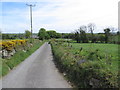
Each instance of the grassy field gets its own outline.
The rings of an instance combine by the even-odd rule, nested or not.
[[[80,50],[81,46],[83,50],[88,51],[92,51],[99,50],[99,54],[103,55],[101,56],[106,56],[107,59],[107,56],[111,59],[112,63],[112,67],[113,71],[116,71],[114,72],[118,71],[118,65],[119,61],[118,52],[118,45],[116,44],[104,44],[90,43],[69,43],[71,44],[73,49],[72,50],[73,53],[75,53],[75,51]],[[83,53],[86,54],[88,53]]]
[[[94,88],[105,88],[118,87],[118,77],[119,79],[118,72],[118,63],[120,63],[118,55],[118,46],[117,44],[113,44],[89,43],[78,43],[72,42],[68,44],[66,41],[60,41],[56,40],[58,41],[53,40],[52,42],[51,40],[52,49],[55,60],[60,71],[66,73],[66,76],[70,82],[72,82],[75,86],[76,87],[89,88],[93,87]],[[97,82],[96,82],[92,79],[96,79],[99,81]],[[90,82],[92,82],[92,86],[91,84]]]
[[[118,45],[116,44],[104,44],[90,43],[71,43],[71,45],[72,45],[74,49],[80,49],[80,47],[83,47],[83,49],[88,50],[94,50],[98,49],[102,52],[103,52],[114,55],[118,56]]]

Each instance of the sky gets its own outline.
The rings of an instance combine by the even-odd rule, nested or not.
[[[34,3],[33,0],[0,0],[0,26],[3,33],[24,33],[26,29],[27,30],[30,30],[30,8],[25,4],[35,4],[36,6],[32,8],[33,22],[33,32],[37,34],[40,28],[44,28],[47,30],[57,30],[55,31],[62,33],[62,32],[66,33],[69,33],[74,31],[80,28],[80,26],[85,25],[87,26],[90,23],[94,23],[96,27],[94,31],[96,33],[103,32],[103,29],[108,27],[112,27],[117,28],[118,26],[118,4],[119,0],[34,0]]]

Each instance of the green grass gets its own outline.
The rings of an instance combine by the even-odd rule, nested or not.
[[[1,70],[0,71],[0,77],[2,77],[2,75],[6,75],[9,71],[10,70],[8,65],[6,64],[7,60],[1,58],[0,60],[2,63],[0,65]]]
[[[0,58],[0,78],[2,75],[2,58]]]
[[[116,44],[101,44],[95,43],[97,44],[85,43],[70,43],[70,46],[68,46],[68,43],[64,42],[59,42],[51,41],[52,49],[55,60],[55,61],[57,64],[58,68],[60,68],[60,72],[61,71],[66,73],[66,76],[70,82],[72,82],[76,87],[85,88],[90,88],[91,86],[90,84],[89,83],[92,78],[98,79],[99,80],[99,84],[97,86],[93,85],[92,86],[92,87],[103,88],[109,88],[118,87],[118,62],[120,62],[118,58],[118,45]],[[84,63],[78,64],[78,61],[85,59],[85,61]],[[79,49],[82,47],[82,50]],[[72,48],[71,46],[72,44]]]
[[[101,54],[103,56],[107,55],[105,56],[112,56],[110,58],[112,61],[112,69],[114,72],[118,71],[118,63],[120,63],[118,55],[118,45],[116,44],[105,44],[91,43],[69,43],[71,44],[73,49],[72,48],[72,53],[76,53],[74,52],[80,50],[81,46],[83,49],[83,50],[88,51],[95,51],[97,48],[99,50],[99,54]],[[84,52],[83,51],[84,55],[89,54],[85,52]]]
[[[118,56],[118,45],[116,44],[99,44],[95,43],[97,44],[93,43],[71,43],[71,45],[72,45],[74,49],[80,49],[80,47],[83,47],[83,49],[88,50],[94,50],[98,49],[102,52],[103,52],[114,55]]]
[[[35,51],[44,43],[44,41],[42,42],[37,41],[37,43],[34,44],[34,46],[25,52],[22,51],[19,51],[14,54],[13,57],[11,57],[10,59],[0,59],[0,61],[2,61],[2,66],[1,66],[2,67],[2,73],[0,74],[0,77],[6,75],[11,70],[23,61]],[[1,64],[0,65],[1,65]],[[0,71],[1,72],[1,71]]]

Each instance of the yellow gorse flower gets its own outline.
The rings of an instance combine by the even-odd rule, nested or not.
[[[12,49],[15,48],[17,46],[25,45],[27,41],[28,40],[10,40],[8,41],[2,41],[2,43],[0,43],[0,48],[1,46],[3,50],[4,49],[8,51],[14,50]]]

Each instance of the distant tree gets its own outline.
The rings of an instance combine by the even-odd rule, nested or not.
[[[29,30],[25,30],[25,38],[30,38],[31,32]]]
[[[86,35],[87,27],[83,25],[84,26],[81,26],[79,30],[80,34],[80,39],[82,42],[83,43],[88,43],[88,40]]]
[[[116,34],[117,28],[112,27],[108,28],[112,31],[111,32],[109,36],[109,42],[114,43],[115,43],[116,39],[115,36],[116,38]]]
[[[74,33],[69,33],[69,37],[68,35],[69,39],[74,39],[75,37],[74,38]]]
[[[10,34],[10,39],[17,39],[18,37],[18,35],[16,34]]]
[[[45,38],[46,39],[50,39],[50,37],[48,33],[46,31]]]
[[[75,40],[78,42],[76,43],[80,43],[80,34],[78,30],[76,30],[75,33]]]
[[[25,32],[24,34],[18,33],[18,36],[16,36],[20,39],[24,39],[25,37]]]
[[[2,39],[11,39],[9,34],[2,34]]]
[[[51,39],[52,38],[56,38],[57,34],[56,31],[52,30],[48,31],[47,32]]]
[[[120,35],[120,31],[117,31],[117,35]]]
[[[103,43],[105,42],[105,37],[104,33],[98,33],[97,36],[97,41]]]
[[[49,37],[49,36],[46,31],[46,29],[42,28],[41,28],[38,33],[39,39],[42,40],[50,38]]]
[[[110,33],[111,30],[108,28],[104,29],[105,34],[104,32],[105,36],[105,43],[108,43],[108,40]]]
[[[62,38],[64,38],[68,39],[69,35],[69,33],[62,33]]]
[[[118,31],[117,32],[117,37],[118,41],[117,39],[117,44],[120,44],[120,30]]]
[[[5,39],[5,34],[2,34],[2,39]]]
[[[77,42],[78,43],[82,42],[83,43],[87,43],[88,41],[87,34],[86,36],[87,27],[83,25],[82,27],[81,25],[79,29],[75,31],[74,35],[76,35],[74,37]]]
[[[61,38],[62,36],[62,34],[58,33],[56,33],[56,38]]]
[[[91,40],[93,44],[95,40],[95,38],[93,32],[95,28],[95,24],[91,23],[89,23],[88,26],[88,32],[92,33],[91,34]]]

